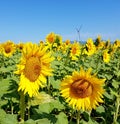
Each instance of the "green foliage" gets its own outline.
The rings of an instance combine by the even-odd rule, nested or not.
[[[53,102],[53,99],[50,95],[45,93],[46,92],[40,92],[38,95],[33,97],[34,98],[29,99],[28,104],[29,106],[33,106],[42,104],[51,102],[52,100]]]
[[[2,110],[0,110],[0,124],[18,124],[17,117],[17,115],[16,114],[12,115],[13,114],[7,114]]]
[[[65,113],[61,112],[61,113],[58,114],[60,115],[56,115],[57,120],[56,123],[57,124],[68,124],[67,115],[66,117]]]
[[[84,53],[78,56],[78,60],[71,60],[70,55],[70,47],[64,54],[62,50],[54,50],[53,55],[56,59],[51,63],[51,67],[54,69],[53,76],[47,77],[47,85],[45,88],[41,89],[39,95],[31,98],[29,98],[26,94],[25,99],[25,119],[24,124],[76,124],[76,111],[69,107],[65,101],[60,95],[60,86],[61,82],[66,75],[70,75],[74,70],[79,71],[81,66],[85,69],[92,68],[92,73],[96,73],[97,78],[105,78],[106,80],[104,86],[105,91],[103,99],[104,103],[100,104],[96,109],[89,112],[85,111],[80,113],[80,124],[99,124],[120,123],[120,49],[118,48],[116,52],[111,55],[110,63],[105,63],[103,60],[103,49],[99,50],[95,53],[93,55],[89,56]],[[20,115],[20,95],[18,92],[19,76],[14,74],[14,72],[16,69],[16,64],[20,62],[21,53],[17,51],[12,56],[8,58],[0,54],[0,124],[19,124],[21,120]],[[58,60],[58,55],[62,59]]]

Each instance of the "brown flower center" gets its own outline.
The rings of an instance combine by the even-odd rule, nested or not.
[[[23,48],[22,44],[19,48],[21,51]]]
[[[12,52],[11,51],[11,50],[10,46],[6,46],[5,48],[5,52],[8,53]]]
[[[92,93],[92,86],[90,82],[84,79],[79,79],[81,80],[77,80],[72,83],[70,90],[71,94],[76,97],[80,98],[84,98],[90,96]]]
[[[32,82],[33,82],[38,79],[39,75],[40,75],[41,65],[39,59],[36,57],[32,57],[28,59],[26,63],[24,71],[24,75]]]
[[[76,47],[72,48],[72,53],[75,54],[76,54],[77,49],[75,48]]]
[[[48,40],[51,44],[52,43],[54,42],[54,38],[53,37],[49,37]]]

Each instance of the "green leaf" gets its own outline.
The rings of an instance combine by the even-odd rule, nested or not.
[[[56,100],[55,100],[51,103],[53,107],[54,108],[55,108],[59,110],[65,109],[65,107],[60,101]]]
[[[112,82],[113,80],[112,85],[113,87],[117,89],[119,88],[120,82],[113,79]]]
[[[9,79],[3,79],[0,83],[0,97],[4,96],[2,95],[8,92],[9,83]]]
[[[104,94],[105,98],[106,96],[107,98],[112,100],[113,99],[113,95],[109,94],[106,92]]]
[[[105,108],[102,106],[100,106],[96,108],[96,111],[100,113],[105,112]]]
[[[43,103],[45,104],[40,104],[39,107],[40,108],[36,111],[39,113],[49,113],[53,110],[53,106],[52,108],[51,105],[48,103]]]
[[[1,123],[2,124],[18,124],[17,117],[17,115],[8,114],[7,113],[3,119],[2,117],[0,121]]]
[[[3,79],[0,83],[0,97],[4,98],[1,100],[5,99],[3,100],[12,99],[13,102],[20,102],[18,101],[19,97],[17,90],[18,88],[18,84],[16,83],[17,82],[12,79],[8,78],[9,79]]]
[[[83,112],[83,116],[86,121],[88,122],[89,120],[89,113],[87,112]]]
[[[59,80],[55,80],[54,77],[49,77],[50,84],[54,87],[52,88],[59,89],[60,87],[60,85],[61,81]]]
[[[2,119],[5,118],[6,114],[4,110],[0,109],[0,123]]]
[[[88,123],[89,124],[100,124],[98,123],[94,120],[92,120],[94,119],[90,117]]]
[[[25,120],[24,124],[36,124],[36,122],[34,120],[30,119],[26,121]]]
[[[67,71],[72,72],[75,70],[73,68],[66,66],[64,67]]]
[[[3,66],[3,67],[0,68],[0,70],[3,74],[4,73],[8,72],[7,68]]]
[[[80,122],[80,124],[87,124],[89,122],[84,121],[86,120],[81,119]],[[89,124],[91,124],[90,122]],[[75,122],[75,124],[76,124],[76,123]]]
[[[114,71],[114,74],[118,77],[120,77],[120,71]]]
[[[63,104],[62,104],[58,101],[56,100],[54,100],[48,103],[41,104],[39,105],[39,109],[35,111],[37,111],[39,113],[48,113],[49,114],[52,110],[56,108],[56,109],[60,110],[65,108]]]
[[[117,98],[118,96],[118,92],[116,91],[113,90],[115,89],[110,88],[110,92],[111,94],[116,96]]]
[[[70,122],[68,123],[70,124],[75,124],[77,123],[72,121]]]
[[[45,103],[51,102],[53,99],[50,95],[45,93],[46,92],[40,92],[39,94],[31,99],[30,99],[28,104],[31,106],[39,105]]]
[[[59,115],[56,115],[57,120],[56,124],[68,124],[68,120],[66,114],[62,112],[60,112]]]
[[[49,120],[46,118],[42,119],[40,119],[36,121],[36,124],[50,124],[50,120]]]
[[[6,104],[7,104],[8,100],[0,100],[0,107]]]

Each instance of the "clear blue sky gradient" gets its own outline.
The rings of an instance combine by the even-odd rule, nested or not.
[[[62,36],[63,40],[69,39],[72,40],[79,40],[78,34],[77,33],[76,28],[79,29],[80,27],[80,40],[84,41],[88,39],[90,37],[94,39],[95,38],[99,35],[101,35],[103,40],[111,39],[109,40],[113,41],[117,39],[120,39],[120,0],[1,0],[0,3],[0,42],[3,42],[7,40],[11,40],[17,43],[21,41],[24,42],[30,41],[34,42],[38,42],[41,40],[45,40],[46,35],[50,33],[51,32],[53,32]]]

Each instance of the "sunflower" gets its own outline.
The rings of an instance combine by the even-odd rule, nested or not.
[[[19,43],[15,46],[19,49],[18,50],[22,51],[23,47],[24,47],[24,43],[21,42]]]
[[[56,36],[54,32],[49,33],[46,37],[46,43],[49,44],[53,44],[56,38]]]
[[[105,42],[104,41],[100,41],[97,47],[97,49],[103,49],[105,46]]]
[[[96,46],[95,46],[92,38],[88,38],[86,45],[86,49],[87,49],[85,52],[88,56],[93,55],[96,51]]]
[[[72,74],[72,76],[68,76],[64,78],[61,84],[61,94],[66,100],[72,108],[78,110],[82,109],[83,111],[86,110],[90,110],[95,109],[99,102],[101,103],[103,102],[102,97],[103,97],[102,94],[104,93],[104,89],[102,87],[103,82],[104,84],[105,79],[99,79],[94,75],[91,74],[91,68],[86,71],[83,70],[83,68],[81,68],[80,72],[74,71]]]
[[[3,55],[7,57],[9,57],[14,53],[16,49],[15,44],[11,41],[9,40],[7,41],[2,44],[1,43],[2,51]]]
[[[80,44],[78,42],[74,42],[71,46],[70,55],[71,59],[74,60],[78,60],[78,56],[80,56],[80,52],[81,52],[80,48]]]
[[[2,46],[0,42],[0,55],[2,52]]]
[[[68,38],[65,42],[66,45],[69,45],[70,44],[70,40]]]
[[[108,49],[105,49],[103,52],[103,60],[106,64],[107,63],[110,61],[110,54],[108,53]]]
[[[110,54],[111,54],[111,55],[116,52],[117,49],[120,48],[120,40],[116,39],[112,45],[111,44],[112,48],[111,46],[112,50]]]
[[[20,90],[24,92],[24,94],[28,93],[30,97],[37,95],[38,92],[40,87],[44,87],[46,84],[46,76],[51,76],[52,74],[52,70],[50,66],[50,62],[53,61],[54,58],[52,57],[49,51],[47,51],[47,47],[39,46],[37,44],[27,43],[24,46],[22,53],[23,53],[20,64],[18,64],[18,70],[14,73],[19,74],[20,74],[20,81],[18,91],[20,91]]]

